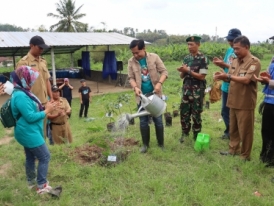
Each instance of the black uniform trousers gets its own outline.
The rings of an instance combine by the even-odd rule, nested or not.
[[[274,104],[265,103],[265,104],[262,116],[262,126],[261,130],[262,138],[262,148],[260,156],[260,158],[263,162],[274,166],[274,124],[273,126],[274,118]]]

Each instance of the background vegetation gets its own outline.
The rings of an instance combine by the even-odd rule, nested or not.
[[[10,144],[0,146],[0,205],[28,206],[41,205],[141,205],[145,206],[172,205],[214,206],[219,205],[229,206],[240,205],[246,206],[273,205],[274,200],[273,191],[273,169],[268,169],[258,160],[261,147],[261,137],[260,132],[261,116],[256,112],[254,136],[254,143],[250,162],[243,162],[237,157],[223,156],[219,155],[219,150],[228,150],[228,141],[219,139],[225,128],[220,114],[221,104],[218,102],[210,105],[210,109],[205,109],[202,114],[203,122],[202,132],[211,135],[210,150],[198,154],[193,148],[194,142],[191,135],[183,144],[178,143],[181,133],[179,117],[173,118],[173,125],[165,128],[165,152],[157,147],[153,123],[151,127],[151,145],[147,154],[140,154],[138,146],[130,148],[130,153],[127,159],[114,167],[103,167],[98,164],[88,165],[82,165],[76,162],[72,153],[79,147],[85,144],[96,145],[109,151],[107,141],[113,141],[118,137],[133,138],[141,142],[139,130],[139,120],[135,118],[135,125],[131,125],[125,133],[112,133],[107,131],[106,124],[110,121],[105,116],[105,110],[104,105],[110,102],[116,102],[119,94],[106,94],[93,97],[93,101],[90,107],[89,116],[96,119],[88,122],[78,118],[79,98],[73,99],[72,106],[73,112],[70,120],[74,141],[71,145],[49,146],[51,154],[51,159],[48,178],[52,186],[63,185],[63,192],[60,199],[55,199],[48,196],[39,196],[33,191],[29,191],[26,186],[24,166],[24,153],[22,147],[13,139]],[[165,62],[169,72],[169,77],[164,86],[164,93],[168,96],[167,105],[167,111],[173,111],[172,104],[180,102],[180,87],[182,83],[176,70],[181,61]],[[210,64],[209,71],[207,78],[209,85],[212,81],[212,75],[218,68]],[[268,67],[271,55],[267,54],[262,60],[262,70]],[[7,134],[0,124],[0,137],[8,135],[12,137],[13,133]],[[261,84],[259,88],[257,103],[262,102]],[[131,106],[135,107],[132,91],[124,91],[131,96]],[[122,106],[122,112],[129,112],[128,106]],[[255,191],[259,192],[263,196],[254,196]],[[114,119],[119,117],[115,114]]]

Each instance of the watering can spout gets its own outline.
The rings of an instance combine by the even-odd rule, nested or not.
[[[141,103],[141,107],[139,109],[137,113],[133,114],[126,114],[126,119],[129,121],[134,118],[137,117],[149,115],[151,115],[154,117],[159,117],[165,111],[166,107],[166,103],[160,98],[155,94],[153,94],[149,96],[148,97],[142,94],[140,94]],[[144,111],[140,111],[143,109],[144,109]]]
[[[126,114],[126,119],[129,121],[134,118],[144,116],[151,114],[150,113],[146,111],[141,111],[143,112],[139,112],[134,114]]]

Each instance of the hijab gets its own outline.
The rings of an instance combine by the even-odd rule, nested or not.
[[[41,111],[45,110],[44,109],[39,99],[30,91],[31,89],[31,88],[37,79],[39,75],[39,72],[34,68],[32,68],[28,66],[21,66],[11,73],[11,75],[10,79],[13,84],[15,89],[22,91],[34,101],[38,104],[40,112]]]

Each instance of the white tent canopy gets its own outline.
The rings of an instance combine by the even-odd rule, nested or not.
[[[22,56],[26,55],[29,50],[29,41],[33,36],[38,35],[42,37],[47,45],[51,48],[44,50],[43,54],[51,54],[52,60],[52,67],[53,81],[55,85],[56,83],[55,65],[54,58],[54,54],[63,54],[68,53],[72,54],[76,51],[84,47],[91,46],[95,46],[104,45],[108,46],[113,45],[129,45],[131,41],[135,39],[118,33],[79,33],[57,32],[0,32],[0,57],[12,56],[15,64],[15,56]]]
[[[103,45],[129,45],[134,38],[130,37],[117,33],[79,33],[57,32],[0,32],[0,56],[24,56],[28,52],[29,48],[29,41],[33,36],[38,35],[42,37],[47,45],[49,45],[51,48],[54,47],[54,53],[57,54],[72,53],[81,48],[87,46],[92,45],[96,46]],[[48,50],[44,50],[44,54],[49,54],[51,49],[46,49]]]

